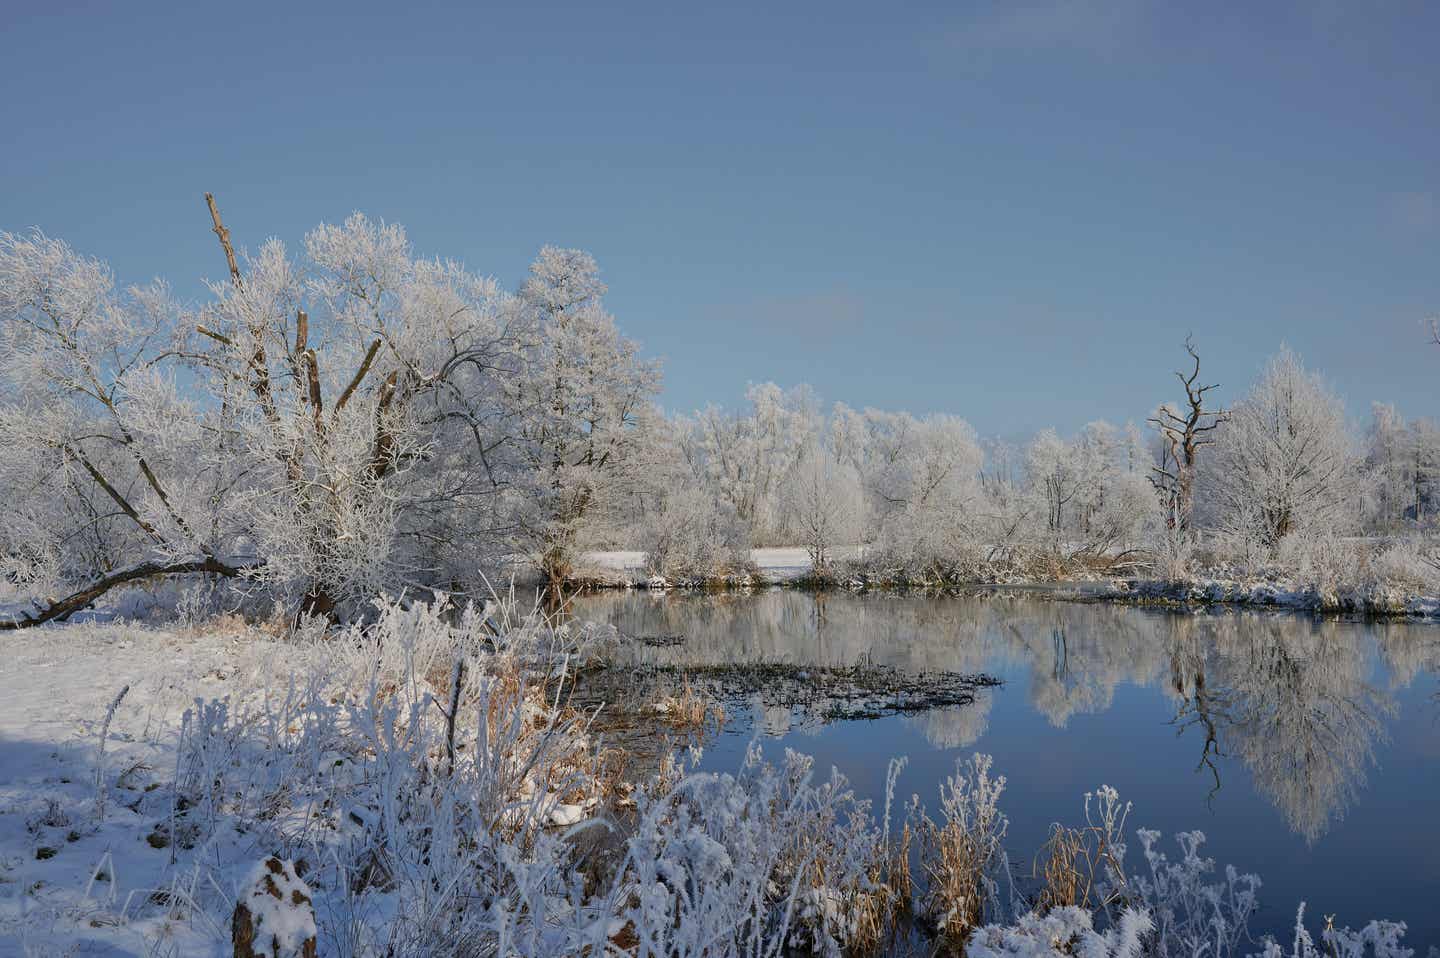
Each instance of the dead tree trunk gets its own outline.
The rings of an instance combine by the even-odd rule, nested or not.
[[[1168,527],[1187,533],[1192,526],[1195,477],[1200,447],[1214,443],[1214,438],[1208,435],[1227,419],[1225,411],[1205,409],[1205,393],[1218,388],[1218,384],[1199,386],[1200,360],[1191,337],[1187,336],[1184,347],[1194,363],[1188,376],[1182,371],[1175,372],[1186,392],[1186,409],[1178,412],[1165,405],[1148,421],[1159,430],[1163,444],[1161,465],[1152,467],[1151,483],[1161,496],[1166,506]]]

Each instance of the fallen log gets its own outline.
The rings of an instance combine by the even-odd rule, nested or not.
[[[119,586],[147,579],[172,575],[205,573],[231,577],[236,577],[259,568],[260,564],[232,565],[210,556],[197,559],[166,563],[160,562],[145,562],[105,576],[86,587],[61,599],[53,601],[38,613],[22,612],[19,618],[0,619],[0,631],[16,630],[40,625],[53,620],[62,621],[75,612],[84,608],[109,591]]]

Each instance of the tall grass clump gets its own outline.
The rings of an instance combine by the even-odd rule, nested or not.
[[[938,822],[922,809],[915,811],[929,885],[923,901],[927,915],[936,923],[941,938],[958,946],[973,929],[981,925],[988,911],[993,917],[1002,914],[999,877],[1008,873],[1008,860],[1002,843],[1009,823],[997,804],[1006,784],[1004,776],[991,776],[992,759],[989,755],[976,754],[968,761],[957,761],[956,772],[940,785],[940,817]]]

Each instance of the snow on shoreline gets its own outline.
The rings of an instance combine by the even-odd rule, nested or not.
[[[874,588],[934,587],[1023,588],[1055,598],[1197,606],[1276,608],[1302,612],[1352,613],[1380,617],[1440,619],[1440,596],[1381,585],[1323,588],[1295,580],[1268,578],[1225,578],[1200,575],[1181,581],[1100,575],[1064,580],[1031,580],[961,583],[895,581],[883,573],[864,571],[842,574],[838,586],[854,593]],[[666,589],[677,586],[712,585],[732,586],[769,585],[787,586],[805,582],[812,570],[805,549],[776,547],[751,550],[751,560],[758,575],[753,579],[748,575],[707,582],[696,580],[673,581],[645,573],[645,553],[638,551],[591,552],[582,557],[580,580],[597,587]],[[862,546],[837,550],[837,559],[857,562],[863,558]]]
[[[1312,584],[1281,580],[1239,580],[1212,578],[1196,578],[1179,582],[1159,580],[1120,580],[1109,589],[1099,591],[1097,595],[1122,601],[1149,601],[1180,605],[1206,605],[1275,608],[1306,612],[1349,613],[1380,617],[1415,618],[1440,618],[1440,597],[1381,586],[1320,588]]]

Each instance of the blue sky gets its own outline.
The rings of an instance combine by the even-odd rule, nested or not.
[[[679,409],[738,399],[747,380],[810,381],[825,400],[964,415],[983,433],[1014,435],[1052,424],[1067,432],[1094,418],[1139,419],[1171,389],[1181,341],[1192,329],[1226,398],[1235,398],[1282,341],[1325,372],[1359,417],[1373,398],[1397,402],[1409,416],[1440,416],[1440,347],[1428,346],[1423,320],[1440,310],[1440,4],[1055,2],[904,4],[370,4],[9,3],[0,8],[0,230],[39,227],[111,262],[127,282],[163,275],[185,296],[224,271],[199,194],[214,190],[237,241],[253,248],[271,234],[295,244],[308,228],[356,210],[405,225],[420,253],[453,256],[514,286],[541,243],[586,247],[600,260],[620,326],[666,363],[665,405]]]

